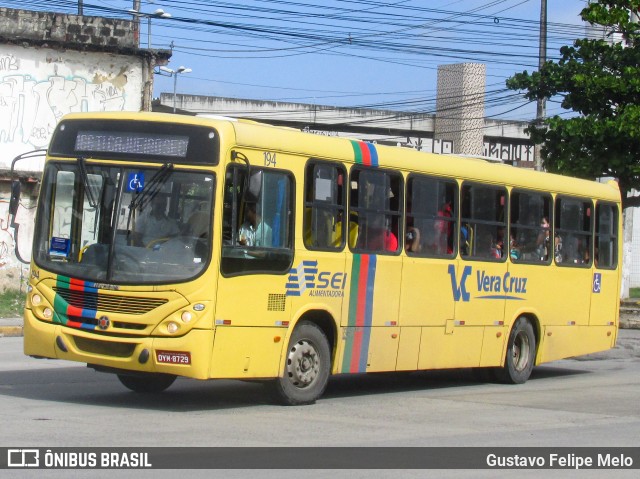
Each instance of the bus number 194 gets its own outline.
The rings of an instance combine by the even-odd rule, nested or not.
[[[271,166],[275,167],[276,165],[276,153],[274,152],[264,152],[264,165],[267,166]]]

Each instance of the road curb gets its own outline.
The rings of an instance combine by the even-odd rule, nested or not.
[[[23,327],[21,326],[0,326],[0,337],[19,337],[23,336]]]

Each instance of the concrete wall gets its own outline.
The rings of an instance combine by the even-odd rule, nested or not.
[[[31,11],[18,9],[0,8],[0,38],[8,40],[20,39],[35,42],[60,43],[90,46],[92,48],[102,46],[122,49],[138,47],[134,33],[133,22],[126,20],[110,18]]]
[[[66,113],[86,111],[137,111],[141,110],[143,81],[143,66],[140,58],[101,52],[60,51],[49,48],[9,45],[3,45],[0,54],[0,146],[2,153],[0,157],[0,168],[9,168],[11,160],[17,155],[36,148],[47,148],[51,134],[60,118]],[[33,171],[42,169],[42,161],[32,161],[19,163],[21,170]]]
[[[17,234],[9,225],[8,206],[11,179],[9,173],[12,159],[18,155],[35,149],[47,147],[56,124],[64,114],[71,112],[94,111],[137,111],[150,108],[154,66],[166,64],[172,54],[166,50],[139,50],[132,21],[124,20],[0,8],[0,291],[6,287],[17,288],[26,270],[13,253]],[[21,201],[16,220],[20,224],[18,241],[21,255],[26,258],[30,257],[36,199],[44,159],[29,159],[16,164],[23,187]]]

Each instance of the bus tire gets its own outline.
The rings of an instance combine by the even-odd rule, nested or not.
[[[298,405],[313,404],[323,393],[327,385],[331,367],[329,343],[325,334],[317,325],[303,320],[297,325],[292,334],[288,347],[284,373],[282,377],[276,379],[273,384],[278,401],[285,405]]]
[[[521,317],[515,323],[510,333],[504,367],[495,369],[496,377],[500,382],[514,384],[521,384],[525,382],[529,379],[534,365],[536,348],[536,343],[534,331],[530,322],[525,318]]]
[[[134,375],[118,374],[117,377],[124,386],[137,393],[158,393],[162,392],[172,385],[176,378],[176,375],[162,374],[138,374]]]

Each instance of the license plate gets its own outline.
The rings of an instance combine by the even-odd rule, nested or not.
[[[190,352],[166,351],[162,351],[158,350],[156,353],[156,358],[158,363],[179,364],[187,365],[191,364],[191,357]]]

